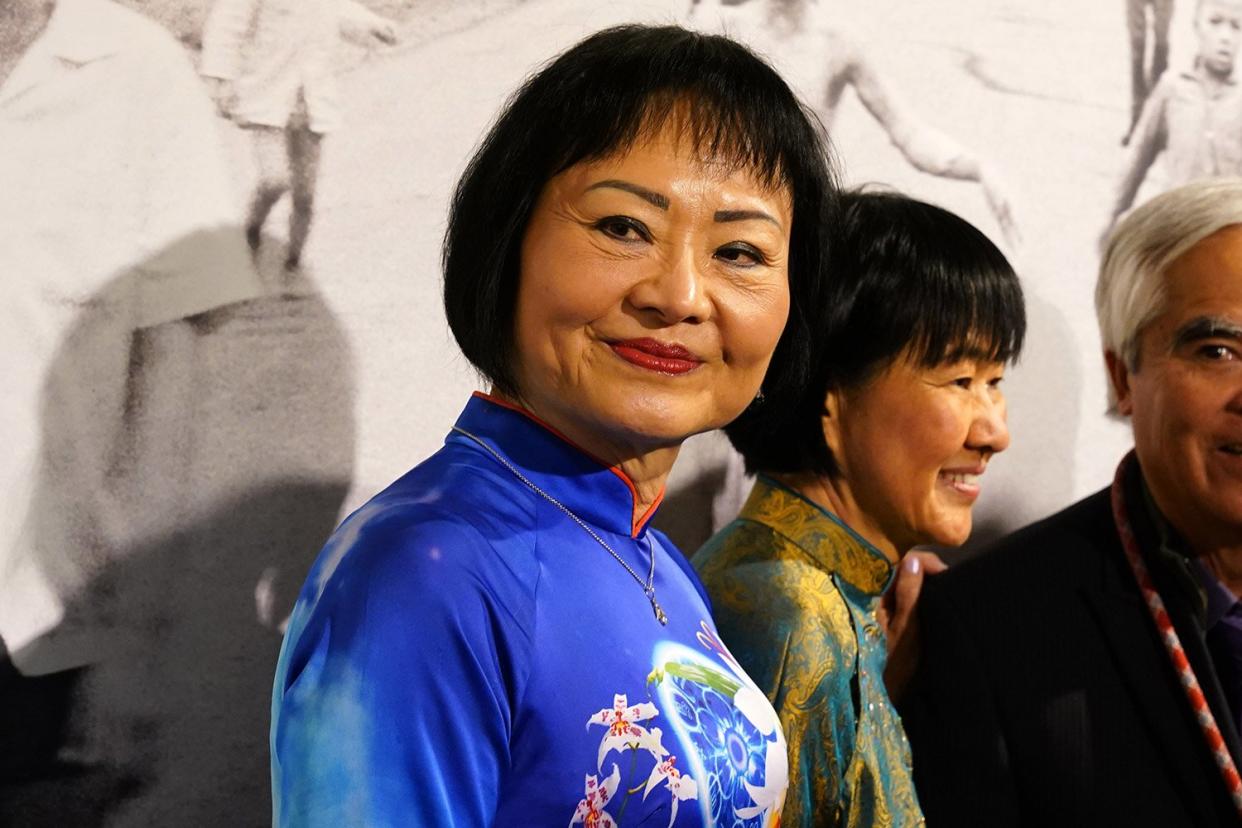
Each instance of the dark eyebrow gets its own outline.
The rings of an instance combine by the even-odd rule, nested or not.
[[[1242,340],[1242,325],[1230,319],[1224,317],[1202,316],[1190,320],[1177,329],[1172,338],[1172,347],[1176,349],[1185,345],[1206,339],[1217,338],[1227,338]]]
[[[768,213],[758,210],[722,210],[714,212],[714,221],[719,223],[752,220],[766,220],[783,229],[779,221]]]
[[[627,192],[639,197],[662,210],[667,210],[670,204],[668,197],[664,195],[630,182],[614,179],[607,179],[588,186],[587,191],[603,188],[613,188]]]

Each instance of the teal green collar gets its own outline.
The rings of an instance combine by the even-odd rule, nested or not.
[[[835,574],[861,592],[877,596],[883,593],[893,578],[895,567],[876,547],[867,541],[835,515],[792,489],[770,478],[760,475],[739,517],[765,525],[782,535],[802,549],[824,570]]]

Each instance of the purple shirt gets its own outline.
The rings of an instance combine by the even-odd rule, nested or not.
[[[1212,573],[1200,559],[1194,557],[1191,561],[1191,568],[1197,577],[1206,597],[1206,610],[1204,622],[1207,644],[1231,710],[1236,728],[1242,720],[1242,601]]]

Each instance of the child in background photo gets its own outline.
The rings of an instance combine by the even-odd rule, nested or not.
[[[287,273],[297,272],[311,225],[322,137],[340,126],[341,106],[336,76],[343,37],[365,44],[395,44],[397,37],[393,23],[351,0],[216,0],[204,27],[201,74],[210,80],[212,94],[221,113],[251,132],[259,175],[246,218],[247,241],[256,255],[261,243],[263,225],[272,208],[287,191],[292,195],[289,234],[284,266]]]
[[[1198,0],[1194,20],[1199,49],[1190,69],[1165,71],[1150,93],[1130,137],[1130,147],[1111,212],[1101,240],[1107,239],[1120,216],[1129,210],[1158,157],[1162,159],[1165,180],[1162,189],[1172,189],[1200,178],[1242,175],[1242,90],[1233,72],[1242,35],[1242,0]]]

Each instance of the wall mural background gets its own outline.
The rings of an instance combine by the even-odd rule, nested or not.
[[[339,519],[436,448],[477,382],[442,321],[438,258],[450,188],[499,105],[530,70],[591,31],[625,21],[678,22],[731,33],[770,57],[829,125],[844,183],[890,186],[963,214],[1007,251],[1024,281],[1030,325],[1023,361],[1006,379],[1013,443],[986,474],[972,545],[1041,517],[1106,484],[1130,441],[1126,424],[1109,419],[1092,300],[1099,239],[1113,218],[1127,174],[1139,184],[1136,202],[1175,183],[1189,163],[1235,173],[1242,150],[1242,106],[1231,86],[1209,104],[1168,89],[1149,94],[1181,102],[1138,118],[1154,67],[1189,73],[1205,43],[1193,0],[974,0],[773,2],[530,0],[241,0],[242,13],[302,14],[313,5],[335,39],[319,70],[336,84],[340,125],[317,143],[313,224],[298,269],[286,269],[290,198],[278,200],[259,238],[256,286],[240,306],[209,298],[151,328],[108,314],[119,292],[178,257],[199,262],[238,249],[251,197],[271,166],[285,164],[280,141],[256,159],[253,134],[214,114],[185,142],[210,144],[231,200],[206,242],[185,227],[107,262],[84,253],[61,267],[71,287],[45,279],[60,238],[88,238],[121,207],[103,197],[84,203],[75,182],[139,174],[152,152],[123,142],[109,169],[82,167],[91,135],[61,128],[62,109],[30,106],[28,56],[0,53],[17,67],[0,86],[0,206],[0,265],[18,294],[2,318],[3,368],[20,389],[3,407],[11,459],[2,471],[9,496],[0,531],[0,744],[17,746],[0,761],[0,822],[7,824],[268,824],[266,713],[282,621],[319,546]],[[687,553],[735,514],[749,486],[721,435],[704,435],[688,443],[657,521]],[[184,57],[199,68],[211,0],[127,0],[124,4],[168,30]],[[153,190],[201,172],[204,157],[183,154],[160,168]],[[1179,126],[1207,140],[1210,158],[1189,161],[1173,136]],[[73,203],[63,210],[12,195],[31,183]],[[353,37],[336,44],[336,15],[352,15]],[[103,111],[100,130],[134,115]],[[41,124],[58,137],[53,143],[29,138]],[[311,38],[312,29],[293,27],[282,38]],[[213,82],[199,78],[206,113]],[[112,89],[114,96],[144,97],[140,89]]]

